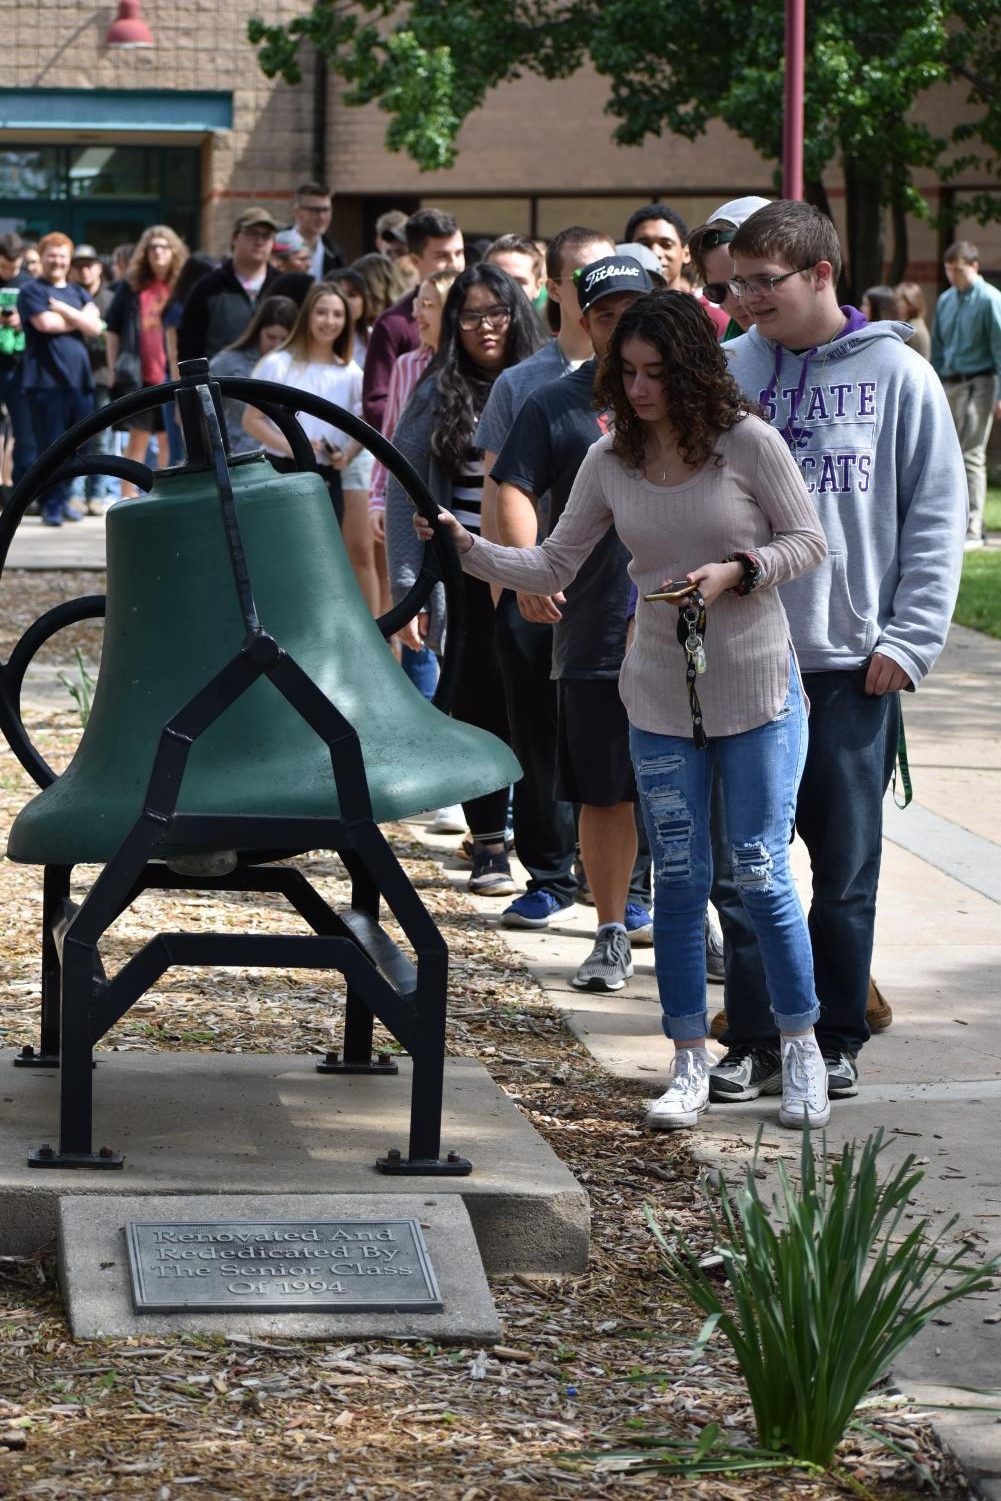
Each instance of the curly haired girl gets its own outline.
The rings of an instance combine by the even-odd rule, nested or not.
[[[755,928],[782,1043],[780,1122],[790,1127],[823,1126],[829,1117],[826,1067],[812,1030],[819,1015],[807,923],[789,871],[788,847],[806,744],[806,707],[777,585],[817,567],[827,548],[800,473],[781,436],[756,415],[729,375],[712,325],[694,298],[669,290],[641,297],[622,314],[601,368],[595,399],[612,414],[613,430],[589,449],[557,527],[539,547],[512,549],[474,538],[451,515],[443,515],[468,574],[548,596],[568,587],[591,550],[612,524],[632,556],[628,571],[638,592],[635,634],[622,665],[619,688],[630,722],[630,747],[654,864],[654,951],[664,1030],[675,1046],[670,1087],[648,1108],[647,1124],[657,1130],[693,1126],[709,1104],[704,922],[711,881],[709,809],[714,770],[719,770],[736,884]],[[418,516],[417,536],[428,537],[432,528]]]

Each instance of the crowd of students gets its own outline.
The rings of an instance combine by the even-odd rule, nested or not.
[[[292,227],[252,205],[234,223],[230,254],[219,265],[191,256],[164,225],[145,233],[103,308],[83,281],[85,257],[58,233],[40,241],[41,276],[18,281],[24,397],[38,447],[88,405],[104,351],[104,386],[158,384],[185,357],[205,356],[216,375],[250,374],[325,396],[389,435],[426,481],[463,558],[468,627],[454,714],[510,740],[525,770],[510,806],[507,788],[438,814],[435,827],[465,832],[472,891],[507,899],[502,924],[542,928],[582,897],[595,905],[595,946],[571,980],[580,989],[615,992],[630,981],[633,945],[652,943],[666,1034],[674,1046],[672,1082],[647,1115],[652,1128],[691,1127],[708,1105],[778,1094],[786,1126],[823,1125],[832,1099],[856,1093],[860,1053],[874,1026],[890,1022],[870,976],[883,803],[897,748],[900,693],[917,689],[943,647],[975,512],[958,401],[1001,370],[1001,298],[980,277],[975,248],[960,242],[945,258],[965,316],[946,305],[924,350],[919,327],[899,318],[906,289],[871,288],[862,311],[838,303],[841,250],[831,220],[803,202],[733,199],[693,231],[663,203],[637,208],[617,242],[599,229],[570,225],[544,245],[512,234],[468,248],[456,220],[435,208],[382,216],[374,250],[348,266],[330,235],[331,197],[323,183],[297,189]],[[397,482],[339,428],[304,417],[364,597],[375,614],[410,590],[430,528]],[[397,639],[405,670],[430,694],[447,624],[440,589]],[[231,448],[264,447],[278,469],[292,463],[286,440],[258,410],[226,403]],[[813,895],[805,915],[789,873],[788,845],[795,829],[810,852]],[[77,510],[56,485],[42,497],[43,519],[57,525]],[[709,1020],[706,978],[725,981],[723,1012]],[[158,419],[130,431],[127,452],[144,455]],[[178,440],[167,411],[157,449],[167,463]],[[509,859],[511,831],[528,883],[518,894]],[[0,275],[9,273],[18,246],[0,239]],[[7,383],[17,479],[20,431]],[[717,1062],[706,1045],[712,1033],[726,1048]]]

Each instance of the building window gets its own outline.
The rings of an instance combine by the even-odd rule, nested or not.
[[[135,239],[153,223],[167,223],[181,235],[192,249],[197,248],[199,228],[199,151],[198,147],[144,146],[107,142],[96,144],[67,144],[40,147],[5,143],[0,154],[0,233],[12,229],[33,240],[52,230],[61,230],[76,242],[92,243],[103,255],[122,242]]]

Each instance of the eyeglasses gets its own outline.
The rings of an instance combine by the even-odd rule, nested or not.
[[[329,204],[320,205],[316,204],[297,204],[300,211],[316,214],[327,214],[332,213],[332,206]]]
[[[782,283],[794,276],[813,269],[815,263],[773,277],[763,276],[746,279],[737,277],[728,281],[727,285],[730,291],[741,302],[750,296],[766,296]]]
[[[706,300],[716,305],[722,304],[730,290],[730,284],[726,282],[706,283],[701,290]]]
[[[149,252],[158,251],[170,252],[171,246],[165,242],[152,242],[148,246]]]
[[[467,332],[477,331],[484,324],[489,330],[496,330],[504,327],[510,322],[512,314],[508,308],[497,305],[481,311],[464,311],[459,315],[458,322],[460,329]]]

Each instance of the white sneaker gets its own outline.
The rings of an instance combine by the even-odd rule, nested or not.
[[[675,1053],[674,1077],[666,1092],[649,1106],[646,1117],[646,1125],[653,1129],[669,1130],[692,1127],[709,1107],[709,1069],[714,1059],[705,1048],[682,1048]]]
[[[779,1113],[779,1120],[782,1125],[793,1129],[816,1128],[825,1126],[829,1122],[831,1111],[828,1094],[827,1065],[814,1036],[810,1035],[782,1040],[782,1102]]]
[[[427,826],[427,832],[434,834],[445,834],[464,833],[467,828],[467,820],[461,805],[452,805],[438,809],[433,819]]]

